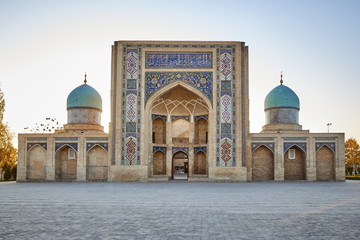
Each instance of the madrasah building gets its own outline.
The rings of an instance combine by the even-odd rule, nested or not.
[[[264,98],[265,124],[261,133],[249,133],[249,94],[248,49],[244,42],[145,41],[116,41],[112,47],[111,94],[111,120],[108,133],[104,132],[104,128],[101,124],[102,99],[98,92],[86,82],[73,90],[67,97],[67,124],[60,130],[50,133],[19,134],[17,181],[167,181],[171,179],[183,179],[189,181],[241,181],[328,180],[345,181],[344,133],[311,133],[299,124],[299,115],[300,105],[298,96],[282,82]]]

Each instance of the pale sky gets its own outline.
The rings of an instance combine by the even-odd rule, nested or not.
[[[330,132],[345,132],[345,138],[354,137],[360,142],[360,111],[358,107],[360,100],[360,1],[340,0],[289,0],[239,1],[221,0],[216,1],[188,0],[175,1],[139,0],[116,1],[108,0],[0,0],[0,83],[6,102],[5,119],[16,134],[25,132],[24,127],[35,127],[35,123],[44,123],[46,117],[55,118],[63,124],[67,122],[66,100],[69,93],[75,88],[83,83],[84,74],[86,70],[88,83],[102,95],[103,103],[102,124],[107,132],[110,116],[110,79],[111,45],[117,40],[189,40],[212,41],[244,41],[249,48],[250,110],[250,132],[260,132],[265,122],[264,111],[264,100],[268,92],[279,84],[280,72],[283,71],[284,84],[296,92],[300,99],[300,109],[299,121],[303,128],[312,132],[327,132],[327,123],[331,123]]]

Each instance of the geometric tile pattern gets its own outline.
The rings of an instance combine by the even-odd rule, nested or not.
[[[197,152],[201,151],[205,153],[206,155],[207,151],[207,147],[194,147],[194,156]]]
[[[212,72],[145,72],[145,88],[146,86],[145,95],[145,101],[147,102],[149,98],[162,88],[170,84],[178,81],[183,82],[195,88],[201,92],[208,98],[212,103]]]
[[[231,134],[231,124],[222,123],[221,126],[221,134]]]
[[[227,138],[223,138],[221,141],[220,146],[221,151],[220,158],[220,165],[223,166],[232,166],[232,142],[231,140]]]
[[[78,150],[78,143],[68,143],[65,142],[61,143],[55,143],[55,152],[57,152],[62,146],[67,145],[77,152]]]
[[[316,152],[321,148],[324,146],[326,146],[330,148],[335,154],[336,152],[336,143],[334,142],[316,142],[315,147]]]
[[[136,132],[136,123],[134,122],[127,122],[126,125],[126,132],[129,132],[127,133],[132,132],[132,133]]]
[[[206,119],[204,120],[208,120],[208,115],[199,115],[194,117],[195,122],[201,118]]]
[[[220,52],[220,57],[221,71],[220,69],[221,80],[231,80],[232,78],[232,57],[231,50],[227,49],[222,49]]]
[[[136,89],[137,85],[137,80],[135,79],[128,79],[127,82],[127,89]]]
[[[86,152],[90,151],[93,147],[98,146],[99,146],[105,150],[107,153],[108,151],[108,143],[100,142],[89,142],[91,143],[87,143],[86,146]]]
[[[152,120],[157,119],[155,118],[160,118],[163,119],[166,123],[167,117],[168,116],[162,115],[152,114]]]
[[[189,148],[183,147],[173,147],[172,150],[172,154],[177,153],[175,152],[181,151],[186,152],[184,153],[189,154]]]
[[[146,68],[212,68],[212,52],[193,53],[195,52],[188,53],[180,52],[173,52],[155,53],[147,52],[145,58],[146,64]]]
[[[167,148],[165,147],[157,146],[153,146],[153,153],[155,153],[157,151],[161,151],[166,154]]]
[[[134,122],[136,121],[137,113],[136,115],[137,111],[136,106],[137,106],[136,101],[137,103],[137,98],[136,94],[131,93],[127,95],[126,100],[127,98],[127,102],[126,109],[127,107],[126,117],[126,121],[129,122]]]
[[[127,49],[127,79],[137,79],[138,65],[138,50],[136,49]]]
[[[274,153],[274,143],[272,142],[255,142],[257,143],[252,143],[252,153],[258,149],[259,147],[264,146],[266,147]]]
[[[231,97],[229,95],[225,95],[221,97],[221,123],[231,123],[231,114],[232,110],[231,109]]]
[[[301,142],[286,142],[284,143],[284,147],[283,151],[284,153],[289,149],[294,146],[296,146],[303,150],[305,154],[307,151],[307,143]]]
[[[187,121],[189,121],[189,116],[172,116],[172,119],[170,120],[174,121],[179,119],[183,119]]]
[[[136,152],[136,145],[137,147],[136,139],[132,137],[130,137],[125,140],[125,164],[128,165],[132,165],[136,164],[137,153]]]
[[[47,150],[47,143],[27,143],[27,151],[28,151],[35,146],[38,145],[44,149],[46,152]]]

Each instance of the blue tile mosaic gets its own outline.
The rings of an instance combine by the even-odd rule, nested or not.
[[[208,115],[198,115],[200,116],[195,116],[194,120],[195,118],[195,122],[200,119],[202,118],[208,120]]]
[[[72,148],[77,152],[78,152],[78,143],[55,143],[55,152],[56,152],[62,147],[65,145],[66,145]]]
[[[134,122],[127,122],[126,125],[126,132],[136,132],[136,123]]]
[[[37,145],[41,147],[46,151],[47,151],[47,143],[39,142],[41,143],[27,143],[27,151],[28,151],[32,148]]]
[[[284,153],[289,149],[294,146],[297,146],[298,147],[306,153],[307,151],[307,143],[301,142],[286,142],[284,143],[284,147],[283,151]]]
[[[231,134],[231,124],[223,123],[221,125],[221,134]]]
[[[160,118],[163,119],[166,123],[167,117],[168,116],[162,115],[152,114],[152,120],[157,119],[155,118]]]
[[[145,89],[146,87],[145,96],[145,102],[147,102],[150,97],[158,91],[164,87],[168,85],[177,81],[183,82],[197,89],[201,92],[212,102],[212,72],[145,72]]]
[[[157,146],[153,146],[153,153],[155,153],[157,151],[161,151],[166,154],[167,148],[165,147]]]
[[[137,85],[137,81],[134,79],[128,79],[127,82],[127,89],[136,89]]]
[[[201,151],[205,153],[206,155],[207,151],[207,147],[194,147],[194,156],[197,152]]]
[[[189,116],[172,116],[171,120],[174,121],[179,119],[183,119],[187,121],[189,121]]]
[[[176,153],[177,152],[182,151],[186,153],[187,154],[189,154],[189,148],[183,147],[173,147],[172,150],[172,154]]]
[[[193,52],[189,53],[181,52],[182,53],[177,52],[155,53],[147,52],[145,58],[146,64],[146,68],[212,68],[212,52],[207,52],[195,53]]]
[[[326,146],[330,148],[335,154],[336,152],[336,143],[334,142],[316,142],[315,146],[315,150],[316,152],[321,148],[324,146]]]
[[[100,142],[89,142],[91,143],[87,143],[86,146],[86,152],[87,152],[93,148],[93,147],[98,146],[102,147],[107,153],[108,151],[108,143]]]
[[[257,143],[252,143],[251,147],[252,149],[252,153],[258,149],[259,147],[264,146],[266,147],[274,153],[274,149],[275,143],[273,142],[255,142]]]

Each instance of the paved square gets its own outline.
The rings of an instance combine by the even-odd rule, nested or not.
[[[199,183],[178,181],[165,183],[0,183],[0,239],[199,239],[360,239],[360,181],[332,182],[262,182],[240,183]]]

